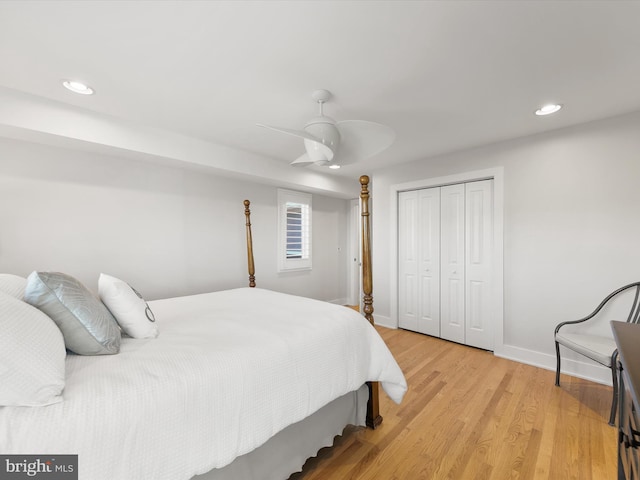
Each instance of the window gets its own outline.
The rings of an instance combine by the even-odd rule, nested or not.
[[[278,218],[279,222],[278,239],[278,255],[279,271],[285,271],[307,269],[311,269],[312,252],[311,235],[311,222],[312,198],[310,194],[278,189]]]

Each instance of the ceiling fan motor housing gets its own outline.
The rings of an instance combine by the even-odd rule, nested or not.
[[[335,125],[335,121],[331,118],[322,116],[323,117],[316,117],[305,125],[305,131],[320,140],[323,144],[305,139],[304,141],[306,152],[310,159],[315,163],[321,165],[325,165],[333,160],[338,150],[341,139],[338,129]],[[330,158],[327,156],[326,147],[330,148],[333,154]]]

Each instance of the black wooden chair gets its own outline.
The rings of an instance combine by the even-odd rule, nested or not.
[[[616,414],[618,390],[618,384],[616,366],[618,353],[612,336],[608,337],[586,333],[574,332],[560,332],[560,329],[566,325],[571,325],[585,322],[595,317],[610,300],[625,291],[635,288],[635,295],[629,314],[626,320],[629,323],[639,323],[640,317],[640,282],[635,282],[622,287],[609,294],[597,307],[592,313],[585,317],[577,320],[562,322],[556,326],[554,334],[557,363],[555,385],[559,387],[561,362],[559,345],[562,345],[611,369],[613,385],[613,397],[609,424],[614,425]]]

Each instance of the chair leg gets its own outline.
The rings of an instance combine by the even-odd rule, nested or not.
[[[617,349],[612,356],[612,363],[611,368],[612,372],[613,396],[610,417],[608,425],[615,426],[615,421],[617,408],[618,398],[618,389],[617,366],[617,360],[618,354]]]
[[[558,386],[560,385],[560,369],[561,365],[559,344],[556,340],[555,344],[557,363],[556,374],[555,385]]]

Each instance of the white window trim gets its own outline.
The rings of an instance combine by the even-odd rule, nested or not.
[[[278,189],[278,242],[277,244],[278,272],[283,272],[305,270],[311,270],[312,266],[312,195],[307,193]],[[305,244],[305,248],[307,255],[303,258],[287,258],[287,204],[294,203],[306,205],[308,209],[308,213],[306,219],[308,226],[304,230],[306,233]]]

